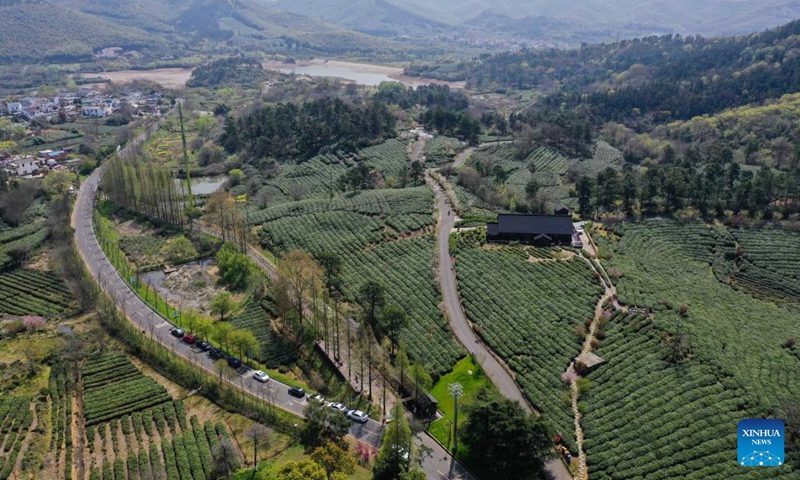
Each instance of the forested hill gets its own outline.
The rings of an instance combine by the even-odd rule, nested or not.
[[[65,60],[89,60],[94,49],[110,46],[118,46],[131,49],[139,49],[146,46],[153,48],[161,47],[166,44],[163,39],[149,35],[142,29],[130,26],[122,26],[104,19],[42,1],[22,0],[0,0],[0,16],[3,20],[3,25],[0,29],[0,61],[5,62],[19,60],[23,61],[47,59],[56,61]]]
[[[642,113],[656,113],[667,119],[686,119],[695,116],[800,91],[800,21],[795,21],[778,28],[740,37],[705,38],[696,36],[683,37],[675,35],[659,36],[584,47],[572,50],[527,50],[487,56],[453,66],[436,67],[415,65],[407,69],[407,73],[438,77],[450,80],[466,80],[469,86],[477,89],[516,88],[534,88],[557,94],[549,98],[553,105],[587,103],[605,119],[619,119],[637,109]]]
[[[0,14],[4,20],[0,33],[0,62],[27,61],[85,61],[90,59],[93,52],[106,47],[116,47],[153,53],[155,57],[178,57],[202,40],[223,41],[232,46],[254,49],[279,45],[306,49],[326,54],[377,53],[389,52],[398,55],[403,53],[401,46],[390,41],[347,30],[294,13],[272,10],[261,0],[0,0]]]

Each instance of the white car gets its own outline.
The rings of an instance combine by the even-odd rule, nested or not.
[[[367,414],[359,410],[351,410],[347,412],[347,417],[357,422],[362,423],[366,423],[369,418]]]
[[[348,407],[341,403],[337,402],[331,402],[326,405],[329,407],[335,409],[343,413],[345,413],[348,411]]]
[[[584,230],[584,228],[582,224],[577,224],[579,225],[575,225],[575,229],[578,233],[582,233]]]
[[[269,381],[269,377],[265,372],[258,370],[254,372],[253,377],[255,379],[260,382],[265,383]]]
[[[309,402],[311,401],[315,401],[319,403],[324,404],[325,403],[325,399],[319,394],[310,394],[306,397]]]

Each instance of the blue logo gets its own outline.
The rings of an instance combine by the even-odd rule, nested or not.
[[[738,422],[738,461],[741,466],[756,467],[783,466],[784,456],[784,422],[776,419],[746,419]]]

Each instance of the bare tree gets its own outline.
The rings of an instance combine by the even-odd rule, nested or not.
[[[257,458],[258,446],[260,445],[264,446],[268,445],[269,437],[270,432],[268,428],[258,423],[255,423],[247,428],[244,433],[245,437],[253,442],[253,475],[255,475],[258,462]]]

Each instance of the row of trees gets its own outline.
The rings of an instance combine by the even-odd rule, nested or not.
[[[758,171],[743,170],[740,164],[732,161],[729,150],[722,147],[722,157],[703,164],[689,158],[649,166],[644,172],[629,167],[619,170],[610,167],[598,173],[595,178],[584,176],[577,181],[576,188],[580,211],[586,215],[595,210],[612,211],[620,210],[629,215],[640,213],[653,214],[663,211],[671,212],[691,206],[702,213],[713,212],[721,216],[725,210],[747,211],[752,215],[760,213],[770,218],[776,210],[785,214],[797,211],[800,206],[800,168],[796,168],[787,173],[778,172],[768,167],[761,167]]]
[[[141,157],[134,156],[129,159],[120,157],[116,157],[108,162],[100,185],[103,195],[117,205],[132,212],[136,212],[154,220],[169,224],[181,226],[188,224],[185,209],[185,200],[168,168],[155,162]]]

